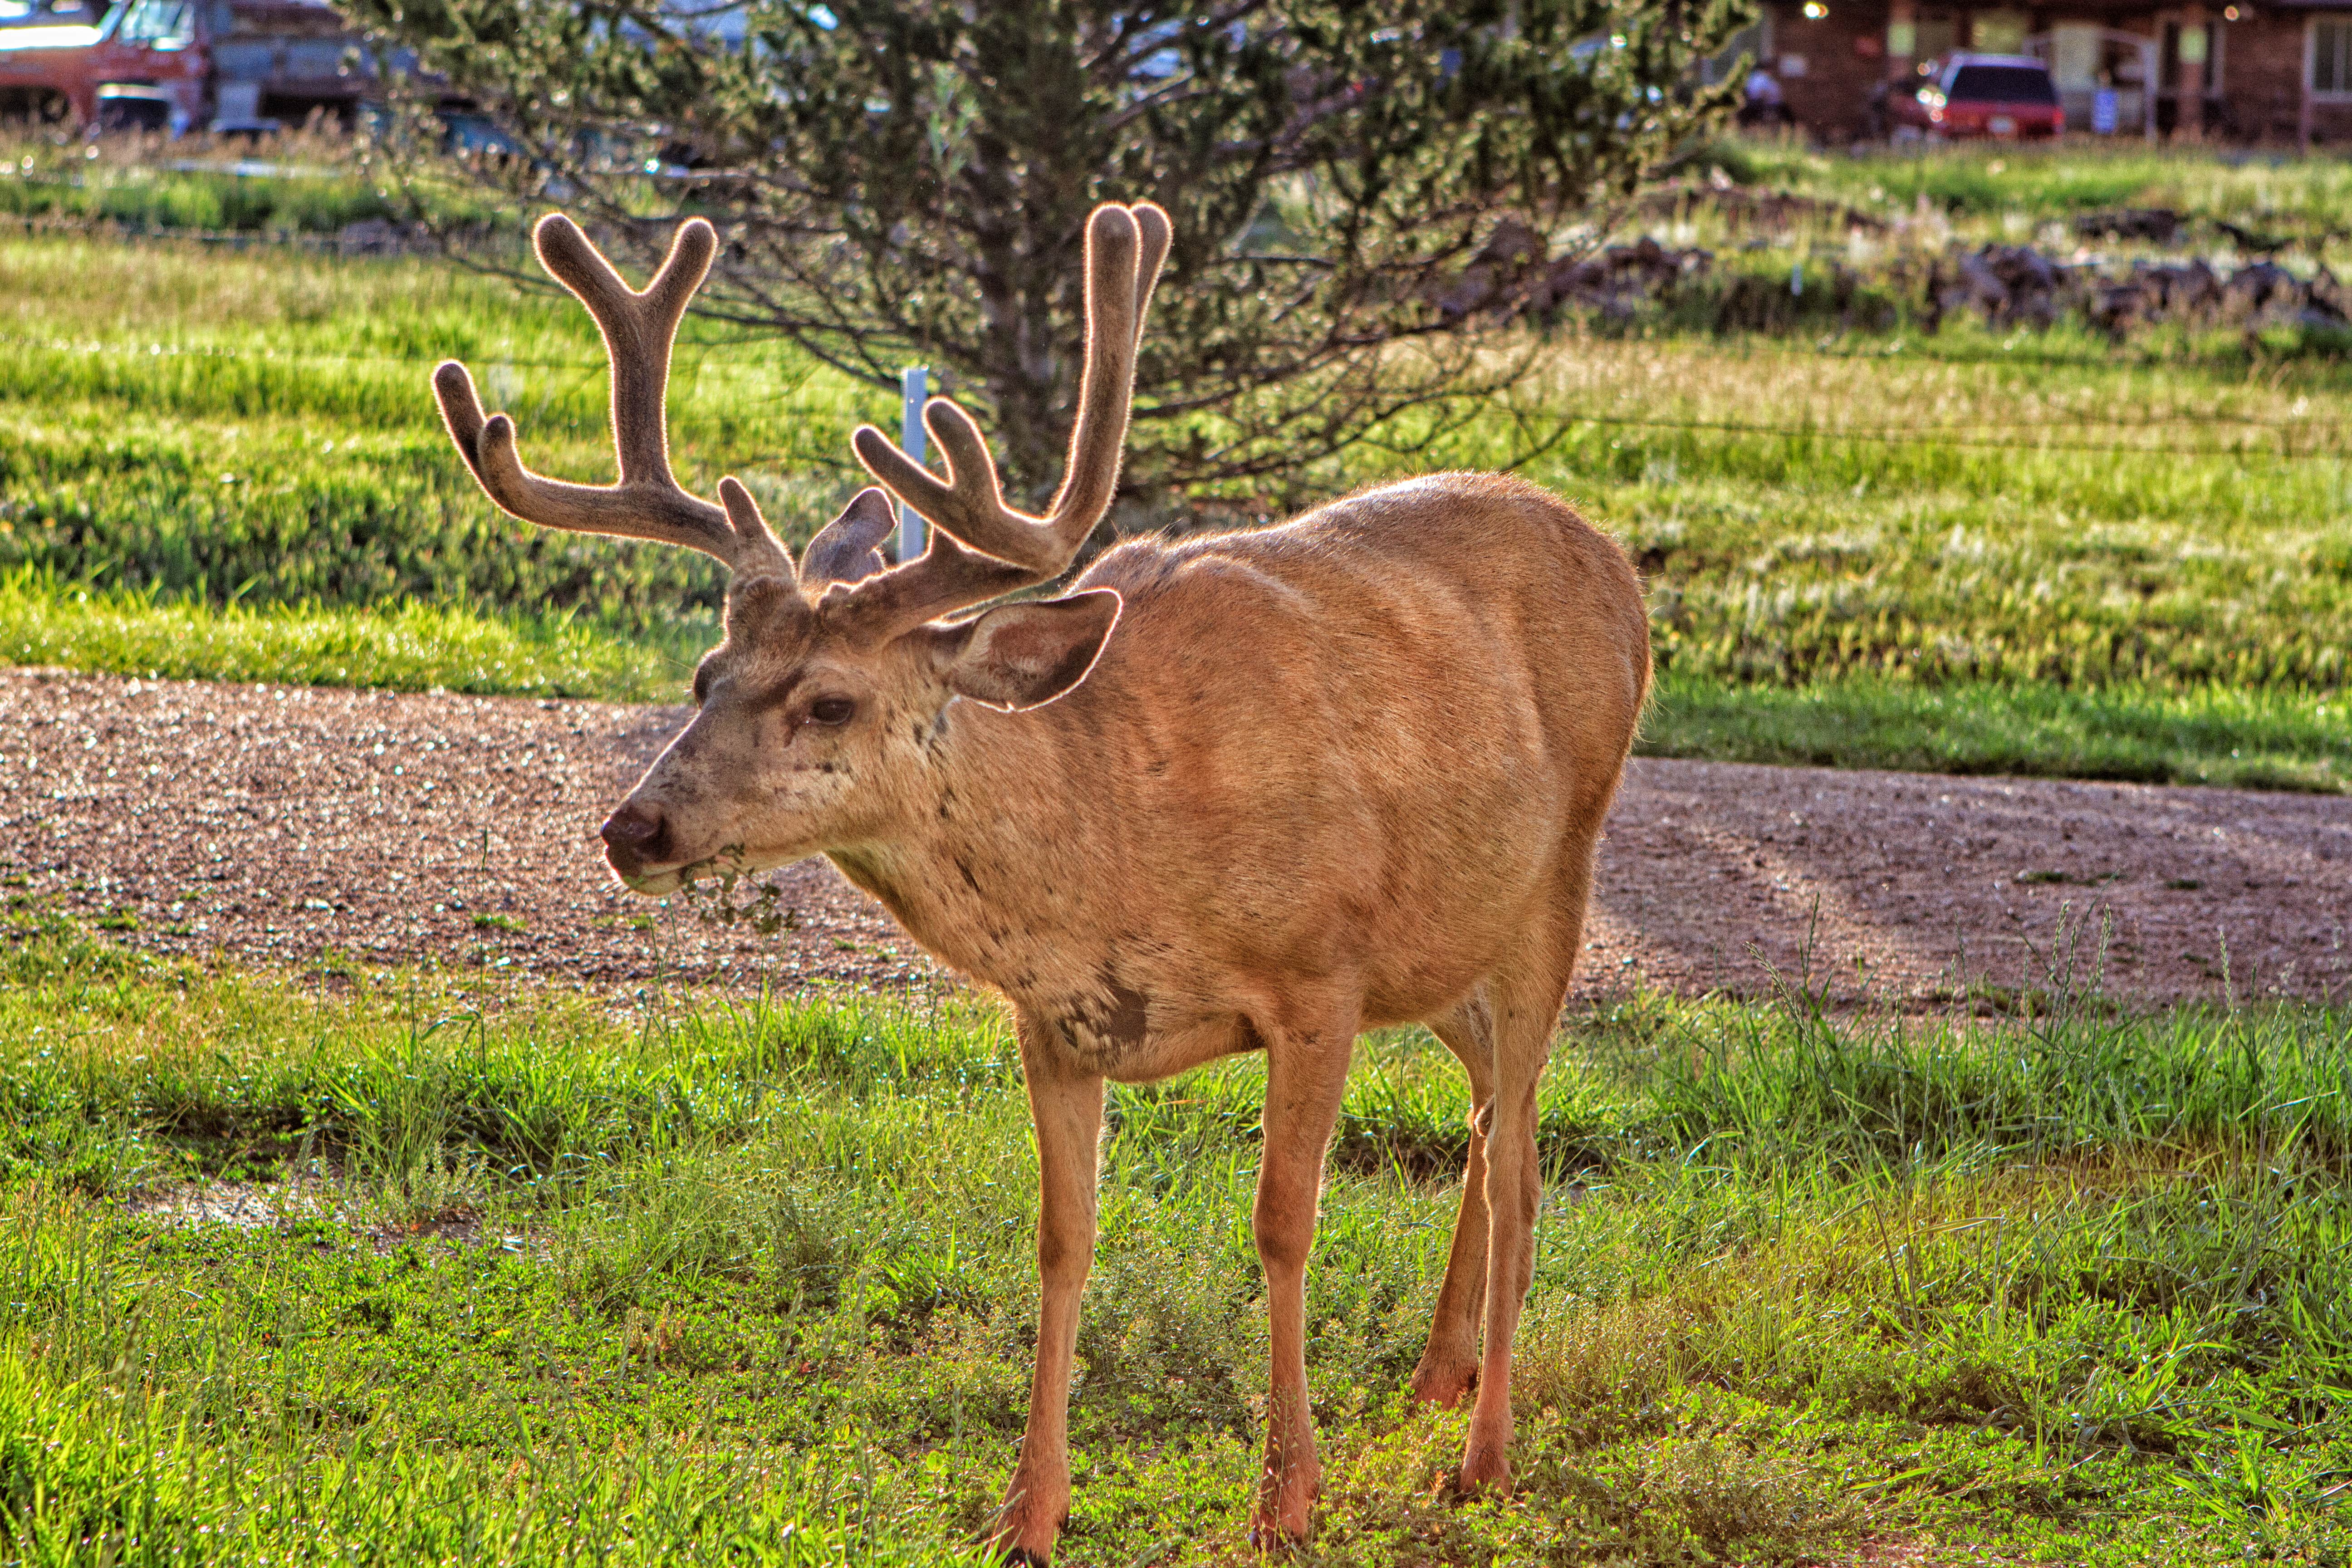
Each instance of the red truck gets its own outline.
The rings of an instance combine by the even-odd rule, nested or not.
[[[320,110],[349,124],[374,79],[359,39],[325,0],[121,0],[99,19],[90,10],[47,9],[0,16],[0,116],[94,129],[263,132],[302,123]]]

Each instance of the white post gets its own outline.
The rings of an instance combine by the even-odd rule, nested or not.
[[[911,365],[902,370],[902,450],[919,465],[926,460],[926,435],[921,411],[928,396],[928,367]],[[898,527],[897,559],[901,563],[917,559],[925,552],[928,544],[925,521],[910,507],[901,503]]]

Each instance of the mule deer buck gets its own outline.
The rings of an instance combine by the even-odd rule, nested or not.
[[[686,222],[648,289],[634,293],[567,217],[551,214],[535,233],[540,258],[594,315],[610,354],[617,485],[568,485],[523,468],[508,416],[485,416],[464,366],[446,362],[434,377],[450,434],[490,499],[518,518],[560,529],[663,541],[703,550],[731,567],[722,640],[695,672],[696,715],[601,828],[610,867],[637,892],[663,895],[703,868],[758,871],[822,852],[940,959],[999,990],[1013,1005],[1040,1162],[1042,1302],[1027,1429],[992,1539],[1013,1559],[1044,1563],[1068,1512],[1066,1413],[1080,1302],[1095,1241],[1104,1080],[1157,1080],[1234,1052],[1265,1051],[1269,1069],[1253,1223],[1271,1313],[1271,1393],[1252,1531],[1262,1542],[1305,1536],[1320,1480],[1305,1379],[1304,1282],[1326,1157],[1358,1033],[1423,1022],[1464,1065],[1475,1105],[1459,1216],[1412,1394],[1437,1406],[1475,1396],[1459,1484],[1507,1489],[1512,1342],[1528,1285],[1538,1200],[1537,1085],[1579,948],[1597,840],[1644,701],[1651,670],[1642,593],[1621,550],[1554,497],[1507,477],[1445,473],[1376,488],[1265,531],[1120,544],[1101,556],[1066,595],[949,616],[1053,578],[1069,563],[1114,496],[1143,313],[1171,239],[1166,216],[1150,205],[1097,208],[1086,232],[1087,353],[1066,479],[1043,518],[1007,506],[982,433],[953,402],[932,400],[924,416],[948,463],[943,481],[867,426],[853,437],[863,466],[934,526],[927,553],[887,569],[877,550],[893,517],[881,489],[861,491],[793,563],[740,482],[723,479],[715,505],[679,488],[667,462],[664,401],[672,339],[717,243],[707,223]]]

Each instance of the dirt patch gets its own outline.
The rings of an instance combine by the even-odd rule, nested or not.
[[[447,1205],[429,1214],[395,1218],[353,1212],[343,1202],[341,1183],[331,1176],[322,1179],[290,1178],[261,1182],[212,1181],[145,1189],[128,1197],[123,1206],[130,1215],[162,1225],[192,1228],[216,1227],[242,1230],[286,1230],[307,1221],[327,1221],[348,1226],[382,1254],[415,1241],[436,1242],[453,1248],[492,1247],[512,1252],[545,1250],[522,1233],[486,1228],[479,1212],[467,1205]]]
[[[621,889],[603,866],[594,828],[684,721],[685,710],[315,689],[140,681],[23,669],[0,674],[0,855],[21,898],[62,906],[142,949],[163,954],[306,961],[330,952],[368,962],[519,967],[603,981],[756,973],[779,984],[911,985],[933,973],[881,909],[818,861],[778,874],[783,909],[801,927],[770,935],[705,924],[676,900],[650,901]]]
[[[2064,984],[2153,1000],[2273,996],[2352,998],[2352,799],[2233,790],[1950,776],[1636,759],[1604,841],[1582,984],[1603,989],[1611,968],[1677,992],[1722,988],[1748,994],[1806,973],[1838,996],[2005,1006]]]
[[[270,1229],[302,1219],[324,1217],[334,1213],[331,1189],[316,1183],[278,1182],[218,1182],[144,1191],[131,1197],[125,1205],[130,1213],[165,1224],[193,1226],[223,1226],[234,1229]]]
[[[637,899],[613,883],[598,855],[594,826],[685,718],[683,709],[135,680],[20,669],[0,673],[0,851],[9,894],[36,908],[60,908],[153,953],[292,963],[336,952],[371,963],[436,962],[625,984],[667,975],[793,989],[817,984],[896,989],[947,983],[879,908],[818,859],[775,875],[797,929],[768,934],[708,924],[676,901]],[[2352,995],[2352,799],[2220,790],[1799,769],[1643,759],[1633,763],[1605,843],[1580,994],[1606,996],[1640,985],[1756,994],[1801,971],[1846,998],[1873,995],[1913,1005],[2014,1003],[2071,960],[2082,982],[2103,949],[2106,988],[2147,999]]]

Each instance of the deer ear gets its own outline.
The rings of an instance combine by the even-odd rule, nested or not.
[[[886,565],[877,547],[889,533],[896,521],[887,495],[878,488],[869,487],[858,492],[840,514],[811,541],[799,565],[799,581],[804,591],[835,583],[853,584],[882,572]]]
[[[1010,712],[1034,708],[1057,699],[1082,682],[1094,666],[1119,616],[1123,602],[1114,590],[1092,590],[1055,600],[1003,605],[961,625],[939,628],[935,655],[948,687],[959,695]]]

